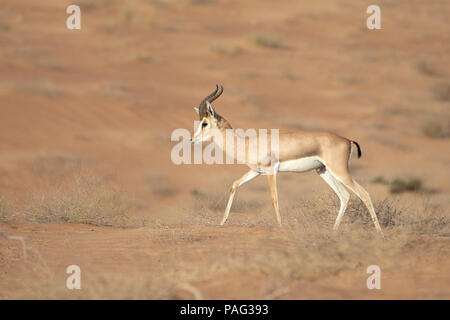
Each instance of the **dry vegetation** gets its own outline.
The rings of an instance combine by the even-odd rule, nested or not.
[[[142,222],[136,219],[130,218],[129,213],[139,207],[139,202],[126,194],[122,189],[97,177],[91,173],[82,172],[77,174],[73,173],[69,174],[63,178],[60,175],[60,180],[45,190],[33,195],[20,206],[16,206],[13,213],[9,210],[7,210],[3,200],[0,202],[1,220],[5,222],[16,223],[24,222],[31,223],[73,223],[124,228],[142,226]]]
[[[334,216],[329,213],[336,211],[335,203],[323,199],[307,200],[300,205],[285,209],[284,214],[285,225],[281,228],[267,226],[274,222],[260,217],[260,227],[236,222],[225,228],[215,226],[199,227],[210,224],[201,216],[198,224],[155,225],[140,230],[140,234],[149,235],[152,244],[166,247],[170,253],[158,257],[157,262],[151,252],[146,252],[150,263],[145,270],[133,262],[135,257],[126,254],[119,258],[131,267],[126,274],[119,272],[86,273],[82,291],[73,293],[55,284],[55,279],[36,274],[38,280],[27,286],[19,280],[14,284],[24,289],[8,292],[8,297],[21,298],[36,297],[38,293],[40,298],[89,298],[134,299],[192,298],[197,290],[208,298],[208,286],[203,290],[204,284],[237,275],[266,280],[255,298],[272,298],[287,297],[296,284],[304,281],[324,283],[350,273],[358,273],[375,261],[386,270],[401,270],[410,268],[425,260],[433,261],[449,254],[446,247],[427,251],[428,247],[443,237],[450,236],[449,215],[430,205],[424,197],[422,204],[407,207],[388,199],[374,203],[386,238],[376,236],[368,214],[359,200],[351,202],[341,230],[337,232],[330,232]],[[201,213],[211,216],[217,215],[215,204],[201,208]],[[38,271],[44,268],[41,261],[30,256],[27,265],[35,263]],[[94,222],[107,220],[110,216],[104,211],[100,211]],[[137,234],[131,234],[129,240],[137,242]],[[28,275],[34,272],[24,268],[21,272]],[[84,199],[89,203],[95,202],[95,195],[90,199]],[[245,232],[252,232],[252,237],[246,237]],[[180,246],[185,248],[184,252],[177,250]],[[41,213],[45,216],[47,211]]]
[[[435,77],[440,76],[440,74],[436,69],[435,67],[434,67],[429,63],[427,61],[421,60],[416,65],[417,70],[422,74],[426,75],[427,76]]]
[[[7,210],[5,202],[4,197],[0,196],[0,222],[4,222],[9,220],[10,218],[10,214]]]
[[[450,83],[444,82],[442,82],[437,84],[432,87],[432,91],[436,99],[446,102],[450,101]]]
[[[220,55],[230,56],[234,56],[242,53],[243,51],[244,50],[240,47],[236,45],[224,45],[214,44],[216,45],[211,45],[211,51],[212,51]]]
[[[280,37],[276,35],[270,34],[256,34],[251,37],[251,38],[255,44],[264,48],[275,49],[284,49],[288,48],[288,47]]]
[[[448,121],[445,123],[441,123],[437,121],[429,121],[425,123],[422,127],[422,131],[424,135],[430,138],[437,139],[439,139],[450,138],[450,120],[446,120]]]

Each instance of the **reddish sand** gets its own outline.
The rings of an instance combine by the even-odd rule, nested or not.
[[[365,25],[367,1],[249,1],[226,0],[208,1],[98,1],[79,1],[82,12],[82,30],[68,30],[65,25],[67,1],[7,1],[0,7],[0,196],[6,208],[20,214],[32,197],[38,197],[78,170],[86,170],[122,188],[139,203],[132,217],[145,220],[142,227],[127,229],[63,223],[0,222],[0,232],[25,238],[27,245],[37,250],[56,281],[46,285],[64,287],[66,265],[81,264],[84,275],[96,278],[109,273],[126,278],[128,273],[137,268],[130,286],[139,286],[142,270],[170,277],[165,271],[187,273],[180,278],[199,289],[204,298],[439,298],[450,298],[448,268],[450,264],[448,234],[428,235],[418,246],[411,263],[395,265],[383,270],[383,290],[366,290],[365,259],[361,268],[345,269],[325,279],[277,274],[265,269],[242,271],[242,260],[230,266],[235,256],[253,256],[269,241],[287,241],[276,229],[265,178],[261,178],[238,190],[237,201],[249,201],[244,209],[231,212],[229,226],[219,227],[222,211],[208,211],[203,218],[194,209],[199,195],[226,197],[231,183],[248,169],[241,165],[174,165],[170,158],[172,131],[177,128],[192,130],[196,115],[192,109],[220,83],[226,90],[213,106],[236,128],[326,129],[360,142],[363,158],[351,160],[354,177],[369,190],[373,199],[394,198],[405,204],[417,202],[419,195],[408,193],[392,196],[386,186],[369,182],[380,174],[388,179],[418,177],[428,192],[424,196],[448,222],[450,203],[449,149],[450,107],[445,85],[449,86],[450,64],[449,1],[382,3],[382,30],[367,31]],[[159,295],[86,293],[42,293],[36,276],[36,255],[30,268],[24,260],[19,242],[0,237],[0,298],[23,297],[101,298],[106,297],[145,298]],[[279,190],[282,213],[289,206],[302,206],[304,200],[335,196],[315,173],[280,175]],[[338,209],[332,206],[326,225],[316,230],[326,239]],[[431,137],[424,132],[439,125],[446,137]],[[207,269],[208,262],[217,260],[229,264],[223,268]],[[178,288],[167,297],[190,298]],[[372,224],[357,226],[374,235]],[[33,287],[29,292],[24,289],[24,281]],[[257,43],[257,38],[266,40],[266,46]],[[201,269],[188,269],[191,263]]]

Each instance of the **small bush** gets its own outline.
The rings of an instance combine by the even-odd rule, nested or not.
[[[66,69],[63,65],[57,62],[51,61],[41,61],[37,63],[39,66],[45,69],[53,71],[65,71]]]
[[[60,153],[58,154],[40,155],[34,158],[31,163],[30,166],[32,173],[42,179],[46,178],[55,181],[61,180],[72,175],[75,171],[79,170],[85,161],[81,158],[75,155]]]
[[[0,222],[5,222],[9,220],[9,213],[7,209],[6,208],[5,202],[3,197],[1,195],[0,197]]]
[[[211,51],[212,51],[215,53],[222,55],[230,56],[234,56],[239,54],[243,52],[242,48],[241,48],[237,46],[228,46],[214,45],[210,47]]]
[[[134,19],[134,15],[132,10],[128,8],[123,13],[123,20],[126,25],[131,25]]]
[[[420,60],[416,65],[417,70],[422,74],[429,76],[439,76],[439,74],[430,64],[423,60]]]
[[[213,4],[217,2],[217,0],[190,0],[190,3],[196,5],[208,5]]]
[[[168,5],[165,1],[159,0],[145,0],[145,2],[147,2],[149,4],[161,9],[167,9]]]
[[[228,202],[228,195],[227,193],[223,195],[211,195],[207,196],[206,200],[201,200],[197,203],[201,209],[205,207],[212,212],[223,212],[225,209]],[[261,203],[257,201],[253,200],[240,199],[235,197],[232,204],[231,210],[234,212],[246,212],[250,211],[254,209],[258,209],[261,207]]]
[[[402,215],[402,210],[398,209],[392,201],[388,199],[383,199],[385,200],[378,201],[374,203],[374,208],[378,218],[379,222],[382,227],[392,227],[398,225]],[[373,224],[369,213],[366,207],[362,201],[355,200],[349,203],[346,213],[352,221],[359,221],[365,224]]]
[[[439,83],[432,88],[432,91],[437,99],[441,101],[450,101],[450,83]]]
[[[38,96],[45,98],[57,98],[63,96],[64,92],[57,86],[53,83],[47,82],[38,81],[34,82],[24,83],[17,85],[17,89],[31,95]]]
[[[390,193],[395,194],[400,193],[408,191],[414,191],[416,192],[421,190],[422,188],[422,183],[421,179],[413,178],[406,180],[400,179],[398,178],[391,182],[390,189]]]
[[[0,11],[0,32],[3,31],[7,31],[11,30],[11,27],[10,26],[4,18],[3,18],[4,16],[2,11]]]
[[[258,34],[260,35],[255,35],[253,38],[253,42],[258,45],[265,48],[276,49],[282,49],[287,48],[287,47],[279,37],[274,35],[262,34]]]
[[[431,121],[426,123],[422,126],[422,131],[425,136],[436,139],[445,138],[446,138],[450,137],[450,122],[446,127],[435,121]]]
[[[51,189],[44,194],[31,198],[25,205],[23,218],[27,221],[37,223],[73,223],[90,224],[99,226],[128,227],[137,226],[128,218],[127,213],[137,204],[124,196],[123,191],[116,187],[103,182],[96,178],[87,176],[73,178],[65,185],[58,188]]]
[[[207,195],[201,191],[197,189],[192,189],[190,192],[190,194],[194,197],[204,197]]]
[[[371,181],[372,183],[379,184],[389,184],[389,181],[382,176],[378,176],[374,177]]]
[[[172,197],[176,195],[179,191],[177,188],[173,187],[169,180],[169,177],[163,174],[157,173],[147,173],[144,178],[147,184],[153,195],[160,197]]]
[[[190,213],[188,218],[189,224],[196,223],[200,224],[215,225],[222,219],[228,200],[228,193],[217,193],[209,194],[193,189],[190,194],[194,197],[193,207],[189,209],[195,214],[193,215]],[[230,211],[230,218],[227,224],[233,224],[235,221],[236,213],[243,213],[250,214],[252,211],[261,209],[262,204],[258,201],[251,199],[249,200],[235,197]],[[241,224],[248,225],[247,222],[240,221]],[[253,222],[248,223],[253,224]]]
[[[155,62],[158,60],[150,55],[151,54],[146,53],[142,53],[135,56],[135,60],[138,62],[143,63],[148,63]]]

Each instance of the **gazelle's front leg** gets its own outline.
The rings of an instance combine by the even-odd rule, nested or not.
[[[271,174],[273,175],[267,175],[269,184],[272,201],[273,206],[275,210],[277,222],[281,227],[281,217],[279,212],[278,199],[277,189],[276,178],[276,174]]]
[[[259,175],[261,173],[251,170],[238,179],[234,181],[230,191],[229,197],[227,205],[224,216],[221,222],[221,226],[222,225],[227,221],[228,217],[231,207],[235,193],[238,187],[243,184],[253,179]]]

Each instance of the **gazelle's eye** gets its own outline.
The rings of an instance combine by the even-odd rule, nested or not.
[[[202,127],[206,127],[208,124],[205,122],[203,122],[202,125]]]

